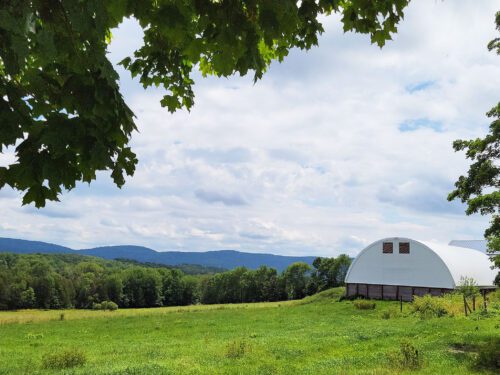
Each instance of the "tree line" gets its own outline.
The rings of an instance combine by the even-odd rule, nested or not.
[[[274,269],[263,266],[255,270],[239,267],[229,271],[206,275],[188,275],[178,269],[162,266],[142,265],[135,262],[107,260],[84,256],[60,254],[19,254],[1,253],[0,258],[0,306],[1,310],[28,308],[52,309],[73,308],[89,309],[105,301],[115,302],[119,307],[142,307],[179,306],[201,303],[205,304],[274,301],[302,298],[328,288],[342,285],[351,259],[345,255],[334,258],[316,258],[312,267],[305,263],[294,263],[281,273]]]

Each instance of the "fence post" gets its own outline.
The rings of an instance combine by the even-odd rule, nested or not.
[[[468,313],[467,315],[467,305],[465,295],[463,296],[464,308],[465,315],[467,318]]]
[[[403,298],[401,294],[400,299],[400,312],[404,311],[403,310]]]

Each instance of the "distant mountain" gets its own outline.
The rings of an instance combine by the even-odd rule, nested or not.
[[[0,238],[0,252],[27,253],[67,253],[71,254],[74,253],[74,250],[63,246],[42,242],[8,238]]]
[[[70,248],[48,243],[5,238],[0,238],[0,252],[27,253],[68,253],[93,256],[108,259],[129,259],[146,263],[155,263],[169,265],[184,265],[189,264],[229,269],[241,266],[251,269],[255,269],[262,265],[274,268],[280,271],[284,270],[287,266],[295,262],[305,262],[311,265],[315,257],[304,257],[284,256],[269,254],[241,252],[233,250],[220,250],[204,252],[187,252],[173,251],[159,252],[146,247],[126,245],[118,246],[99,247],[81,250],[75,250]]]

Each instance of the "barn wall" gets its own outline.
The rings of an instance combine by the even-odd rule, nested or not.
[[[349,297],[359,297],[373,299],[398,300],[401,298],[405,301],[412,301],[414,296],[422,296],[428,294],[435,296],[439,296],[453,291],[453,289],[437,288],[419,287],[391,285],[375,284],[348,283],[346,286],[346,295]]]
[[[398,295],[398,286],[389,285],[385,285],[384,287],[383,285],[383,299],[390,300],[395,300],[399,298]]]
[[[413,289],[412,287],[404,286],[400,286],[399,289],[399,297],[397,298],[402,298],[404,302],[405,301],[412,301],[413,299]]]
[[[368,293],[367,297],[369,298],[376,299],[381,299],[382,297],[382,286],[380,285],[376,285],[368,284]]]

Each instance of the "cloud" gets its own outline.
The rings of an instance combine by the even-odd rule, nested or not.
[[[289,162],[293,162],[298,164],[303,165],[308,161],[308,157],[299,151],[290,149],[272,149],[268,151],[270,157],[275,159]]]
[[[242,237],[253,240],[266,240],[271,238],[271,236],[264,234],[258,233],[246,232],[242,231],[244,232],[239,232],[239,235]]]
[[[204,148],[188,149],[185,152],[186,156],[193,158],[203,159],[211,163],[239,163],[250,162],[252,157],[251,152],[247,149],[240,147],[235,147],[227,150],[211,149]]]
[[[57,204],[49,203],[47,207],[38,209],[33,206],[25,206],[21,209],[28,214],[36,216],[37,215],[44,216],[48,218],[71,219],[80,217],[80,212],[72,210],[70,211],[63,208],[61,210]]]
[[[410,93],[413,93],[426,90],[436,85],[436,81],[432,80],[425,80],[427,81],[423,81],[408,85],[404,88]]]
[[[195,191],[196,197],[201,200],[207,203],[221,203],[227,206],[240,206],[248,204],[243,197],[236,193],[223,193],[215,191],[210,191],[199,189]]]
[[[205,78],[195,75],[195,105],[190,112],[182,110],[172,115],[158,104],[164,92],[155,88],[146,90],[119,67],[120,85],[127,102],[136,115],[139,132],[133,134],[131,145],[140,160],[135,174],[120,190],[113,185],[108,172],[99,173],[92,185],[81,184],[61,197],[61,201],[39,211],[22,208],[20,195],[7,189],[0,191],[0,235],[56,242],[74,248],[85,248],[98,245],[135,244],[162,250],[190,250],[233,249],[284,254],[332,256],[347,251],[352,255],[374,240],[391,235],[446,242],[453,238],[481,238],[489,218],[464,215],[461,204],[447,202],[446,197],[456,179],[469,168],[463,153],[454,153],[452,145],[453,140],[473,138],[484,135],[490,122],[484,113],[496,103],[500,81],[500,59],[484,47],[496,34],[493,22],[498,2],[466,0],[458,2],[412,1],[394,38],[383,49],[370,45],[368,36],[343,32],[338,15],[323,18],[325,31],[319,39],[319,46],[306,52],[293,49],[283,63],[273,63],[263,80],[254,83],[251,77]],[[114,31],[110,52],[111,61],[116,62],[129,55],[143,42],[140,28],[132,19]],[[0,165],[13,158],[10,154],[0,154]]]
[[[368,244],[367,240],[356,236],[350,235],[352,236],[344,236],[338,239],[338,245],[340,251],[349,255],[356,254],[361,249],[365,248]]]
[[[447,201],[447,195],[452,190],[452,186],[448,185],[444,186],[437,181],[428,180],[424,182],[417,180],[411,180],[399,185],[383,186],[379,191],[377,197],[382,202],[391,204],[398,207],[431,214],[454,214],[463,215],[465,208],[462,204],[456,201],[452,202]]]
[[[436,132],[443,132],[443,127],[442,123],[424,118],[416,118],[418,119],[407,120],[400,124],[398,128],[401,132],[411,132],[416,131],[420,129],[430,129]]]

